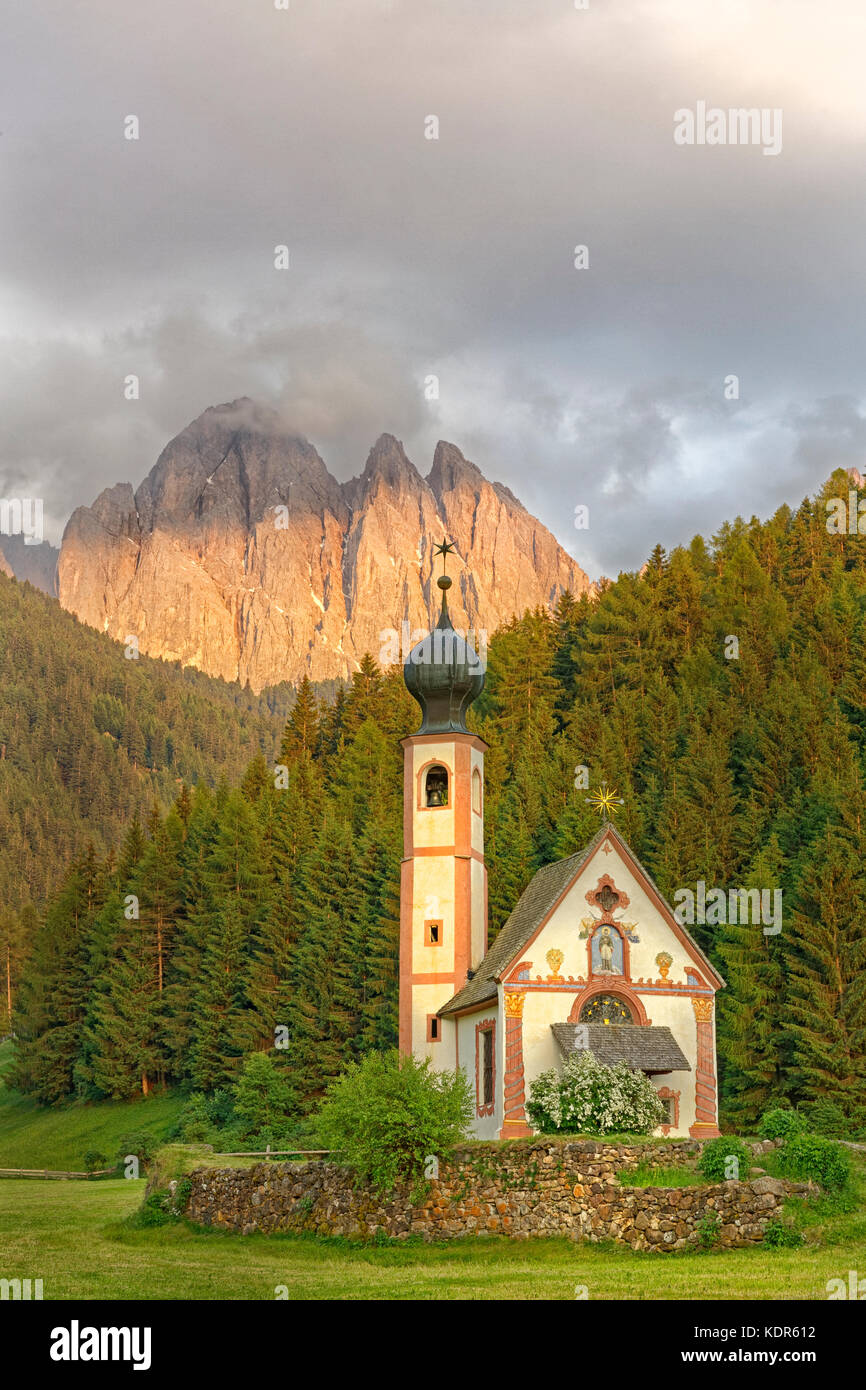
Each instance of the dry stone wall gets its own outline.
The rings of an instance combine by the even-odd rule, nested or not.
[[[751,1180],[671,1188],[627,1186],[628,1173],[642,1163],[695,1165],[701,1146],[696,1140],[667,1145],[661,1150],[652,1144],[619,1145],[587,1141],[560,1142],[536,1141],[523,1145],[470,1145],[456,1150],[420,1201],[413,1202],[409,1186],[399,1186],[386,1198],[354,1184],[352,1174],[334,1163],[263,1163],[248,1169],[204,1169],[193,1172],[187,1216],[198,1223],[244,1233],[302,1232],[365,1239],[381,1234],[402,1240],[414,1234],[431,1241],[465,1236],[507,1235],[518,1238],[561,1235],[592,1241],[611,1239],[639,1250],[675,1251],[699,1242],[698,1223],[707,1215],[720,1224],[720,1243],[727,1248],[759,1244],[766,1226],[790,1193],[802,1194],[810,1189],[764,1176]]]

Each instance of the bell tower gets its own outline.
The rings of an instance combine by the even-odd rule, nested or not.
[[[401,740],[404,753],[404,848],[401,873],[399,1051],[422,1058],[429,1056],[437,1069],[456,1068],[456,1024],[436,1017],[437,1011],[466,984],[468,971],[479,964],[487,951],[487,873],[484,858],[484,740],[466,729],[465,714],[484,686],[483,662],[470,643],[453,629],[447,607],[447,593],[452,581],[444,572],[445,558],[453,548],[446,540],[435,551],[443,556],[443,573],[437,581],[443,599],[436,627],[411,651],[403,669],[406,686],[420,706],[422,718],[418,732]]]

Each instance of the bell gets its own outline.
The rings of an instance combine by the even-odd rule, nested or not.
[[[441,789],[437,787],[432,787],[428,793],[427,802],[428,807],[437,807],[445,804]]]

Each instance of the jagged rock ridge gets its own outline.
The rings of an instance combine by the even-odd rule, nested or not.
[[[529,606],[552,605],[565,589],[578,594],[590,588],[586,575],[546,529],[500,484],[492,483],[450,443],[438,444],[430,473],[424,479],[393,435],[383,434],[371,450],[361,476],[340,485],[309,442],[289,432],[276,412],[245,399],[207,410],[168,444],[137,492],[127,483],[104,490],[91,507],[78,507],[67,524],[57,565],[60,603],[89,624],[121,640],[134,633],[143,652],[197,666],[212,675],[249,682],[255,691],[284,680],[346,678],[367,650],[381,660],[389,629],[426,629],[438,602],[432,548],[447,535],[457,546],[450,603],[454,625],[492,630]]]
[[[37,544],[28,544],[22,535],[0,533],[0,572],[22,581],[28,581],[35,587],[52,596],[57,594],[56,570],[59,551],[45,540]]]

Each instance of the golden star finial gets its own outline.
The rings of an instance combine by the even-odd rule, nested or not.
[[[584,800],[601,814],[603,819],[608,820],[616,813],[616,808],[624,804],[623,799],[617,797],[617,788],[609,789],[606,782],[603,782],[600,787]]]

